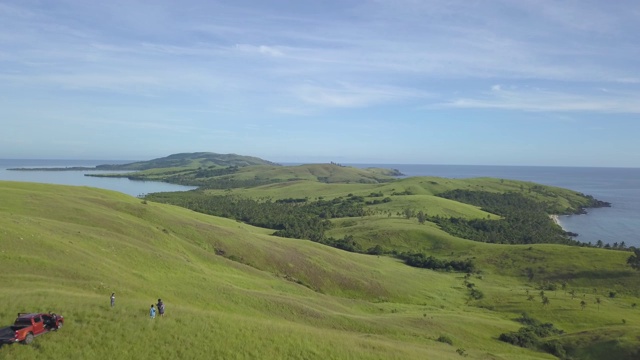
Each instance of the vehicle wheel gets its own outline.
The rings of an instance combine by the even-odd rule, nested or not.
[[[60,321],[55,329],[56,331],[62,328],[63,327],[63,323],[64,322]]]
[[[32,343],[34,339],[34,335],[31,333],[30,333],[25,337],[24,344],[28,344]]]

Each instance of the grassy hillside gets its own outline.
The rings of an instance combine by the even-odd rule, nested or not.
[[[107,170],[114,171],[123,170],[136,172],[121,174],[91,174],[87,176],[104,177],[126,177],[131,179],[161,181],[178,184],[224,189],[252,186],[289,181],[308,180],[326,183],[376,183],[390,181],[402,173],[393,169],[370,168],[365,169],[343,166],[335,163],[325,164],[310,164],[295,166],[284,166],[255,157],[232,154],[219,154],[206,152],[174,154],[166,157],[145,161],[116,165],[105,164],[97,166],[96,170]],[[50,170],[74,170],[66,167],[66,169],[48,169]],[[81,170],[86,168],[76,168]]]
[[[412,195],[420,195],[427,199],[437,201],[433,196],[450,190],[461,189],[502,193],[507,192],[518,192],[529,198],[547,202],[554,213],[560,214],[566,212],[568,208],[575,208],[587,205],[587,201],[581,194],[571,190],[557,187],[541,185],[530,182],[488,178],[453,179],[434,177],[410,177],[379,184],[324,184],[312,182],[291,182],[266,185],[248,188],[232,189],[225,192],[252,197],[267,196],[277,198],[314,196],[333,197],[343,196],[349,193],[361,196],[366,196],[373,192],[381,192],[386,196],[391,196],[395,194]],[[432,205],[428,201],[423,204],[428,207]],[[251,167],[246,170],[251,172]]]
[[[67,317],[63,330],[37,338],[33,346],[6,346],[0,349],[0,358],[143,359],[147,358],[302,359],[554,359],[548,354],[507,344],[496,340],[500,333],[517,330],[521,325],[512,320],[524,311],[567,332],[558,338],[580,359],[634,359],[640,333],[640,311],[631,306],[638,301],[639,276],[625,268],[623,252],[549,245],[513,246],[478,243],[452,237],[431,226],[397,218],[374,216],[338,228],[368,239],[379,236],[408,247],[421,246],[443,256],[475,256],[483,271],[469,280],[485,293],[484,299],[470,301],[463,274],[439,272],[409,267],[392,258],[349,253],[303,240],[277,238],[269,235],[271,231],[166,205],[141,200],[113,192],[88,188],[8,182],[0,182],[0,303],[0,322],[8,325],[19,311],[55,311]],[[546,269],[535,275],[550,281],[557,275],[568,281],[567,291],[576,290],[575,298],[561,290],[548,292],[552,303],[546,306],[527,299],[527,291],[537,296],[537,277],[530,281],[520,273],[526,266]],[[148,320],[148,306],[161,296],[167,305],[167,317]],[[109,308],[108,296],[116,291],[116,308]],[[584,311],[579,305],[581,298],[589,301]],[[607,292],[616,290],[616,296],[610,299]]]
[[[266,179],[273,180],[277,182],[306,180],[317,181],[323,183],[372,183],[386,182],[394,179],[392,170],[388,170],[375,168],[363,169],[332,164],[306,164],[295,166],[257,166],[244,168],[233,176],[238,179]]]
[[[256,157],[233,154],[220,154],[209,152],[198,152],[194,153],[184,153],[174,154],[164,157],[150,160],[118,165],[100,165],[95,168],[102,170],[142,170],[157,169],[180,168],[221,167],[237,166],[242,167],[256,165],[276,165],[276,164]]]

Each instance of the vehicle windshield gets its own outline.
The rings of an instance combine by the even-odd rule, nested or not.
[[[30,319],[19,318],[18,320],[17,318],[14,325],[17,326],[27,326],[32,324]]]

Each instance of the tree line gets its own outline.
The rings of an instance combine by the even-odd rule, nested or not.
[[[146,198],[150,200],[176,205],[206,214],[238,220],[252,225],[275,230],[274,235],[293,238],[308,239],[314,241],[320,241],[325,239],[325,231],[331,228],[332,224],[329,220],[335,218],[364,216],[366,212],[362,203],[356,198],[351,197],[326,200],[309,201],[300,199],[293,199],[282,201],[274,201],[270,199],[252,199],[229,195],[207,195],[200,191],[191,191],[178,193],[159,193],[149,194]]]

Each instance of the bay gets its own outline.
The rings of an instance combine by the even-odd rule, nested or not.
[[[124,173],[123,171],[94,171],[90,170],[66,171],[20,171],[6,170],[10,168],[54,168],[77,167],[92,167],[104,164],[126,164],[134,161],[114,160],[70,160],[14,159],[0,159],[0,180],[68,185],[79,186],[87,186],[117,191],[133,196],[142,196],[149,193],[158,192],[183,191],[194,189],[197,187],[179,185],[153,181],[136,181],[125,178],[107,178],[83,176],[87,174]]]

